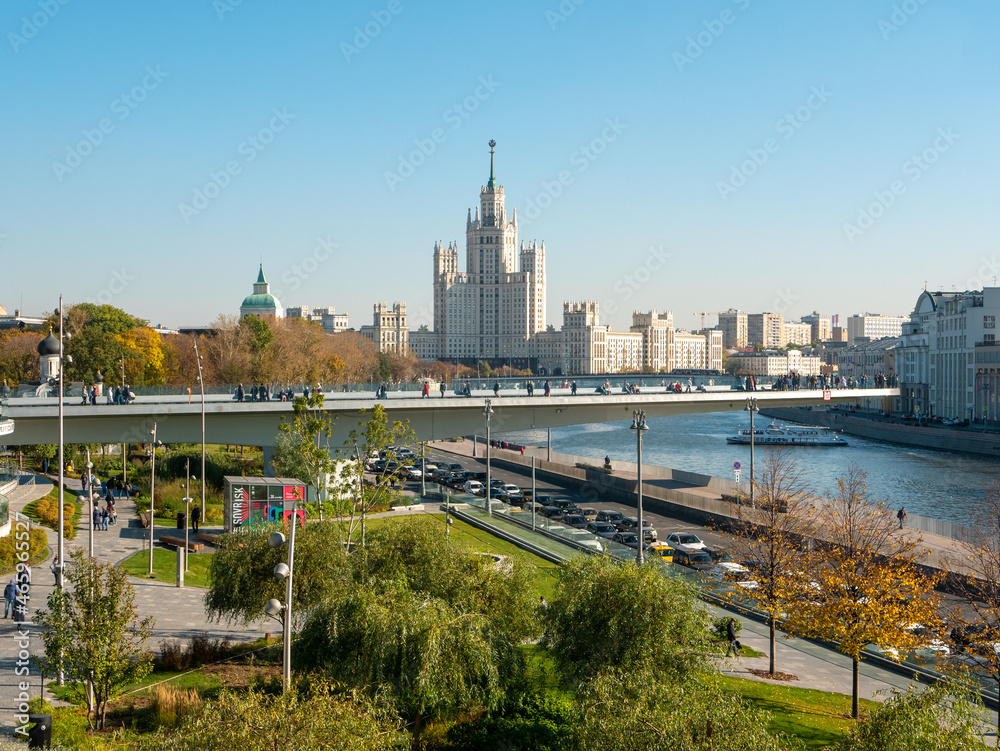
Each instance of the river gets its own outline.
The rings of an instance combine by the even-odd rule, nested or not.
[[[905,506],[908,512],[968,525],[985,488],[1000,479],[1000,460],[972,455],[932,451],[846,436],[847,447],[803,447],[791,450],[809,485],[820,495],[834,495],[837,480],[852,462],[867,472],[872,499],[885,499],[891,508]],[[749,446],[728,445],[724,439],[741,428],[749,427],[747,413],[735,411],[646,419],[650,429],[644,435],[643,450],[645,463],[733,479],[733,462],[739,461],[743,469],[742,480],[748,480]],[[606,454],[617,460],[635,461],[635,437],[627,422],[598,423],[552,429],[553,450],[603,460]],[[546,430],[531,430],[502,436],[506,441],[545,446]],[[764,427],[771,421],[758,415],[754,427]],[[755,451],[759,463],[762,453],[758,447]]]

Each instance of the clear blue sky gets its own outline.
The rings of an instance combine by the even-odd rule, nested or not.
[[[631,309],[673,309],[678,326],[697,325],[696,312],[739,308],[801,313],[909,312],[921,289],[981,286],[1000,276],[997,197],[1000,109],[1000,7],[992,1],[848,0],[836,3],[746,0],[634,2],[354,2],[195,0],[177,3],[10,0],[0,8],[0,176],[0,304],[36,315],[66,300],[108,302],[165,326],[202,324],[237,310],[256,276],[259,259],[284,305],[332,306],[350,312],[352,325],[368,324],[373,301],[407,301],[413,325],[430,321],[432,243],[464,239],[465,217],[488,177],[488,140],[497,139],[497,177],[521,219],[520,238],[546,241],[549,323],[560,325],[563,300],[598,299],[606,322],[627,327]],[[227,184],[198,209],[194,194],[210,181]],[[871,226],[858,213],[875,202]],[[433,154],[410,158],[420,141]],[[547,206],[526,223],[531,204]],[[317,240],[339,245],[330,255]]]

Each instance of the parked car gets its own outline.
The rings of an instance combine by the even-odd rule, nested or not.
[[[712,569],[714,565],[709,555],[700,550],[690,550],[686,548],[675,548],[673,559],[674,563],[690,568],[701,571],[708,571]]]
[[[591,521],[586,525],[585,529],[600,537],[607,539],[612,539],[617,532],[616,528],[611,524],[607,522]]]
[[[686,532],[673,532],[667,536],[666,541],[677,550],[702,550],[708,546],[696,535]]]
[[[596,520],[616,524],[622,521],[625,517],[623,513],[619,511],[600,511],[597,515]]]
[[[655,542],[657,539],[657,533],[649,520],[643,519],[643,539],[648,542]],[[636,517],[626,517],[620,524],[619,529],[623,531],[637,532],[638,521]]]
[[[484,495],[484,487],[481,482],[474,480],[467,480],[464,485],[463,488],[465,492],[475,495]]]
[[[613,542],[625,545],[632,548],[638,548],[638,537],[635,533],[627,532],[618,532],[611,538]],[[643,550],[647,549],[649,546],[643,543]]]
[[[585,517],[580,514],[564,514],[558,521],[562,524],[569,527],[580,529],[586,527],[589,523]]]
[[[664,563],[668,563],[673,562],[674,556],[674,549],[666,543],[660,542],[654,542],[648,546],[648,551],[651,556]]]

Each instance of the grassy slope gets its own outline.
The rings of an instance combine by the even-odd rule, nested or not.
[[[149,556],[148,549],[144,551],[139,551],[123,561],[120,565],[128,575],[140,578],[154,578],[159,581],[176,582],[176,564],[177,554],[176,549],[169,549],[155,548],[153,558],[155,577],[147,577]],[[208,588],[209,584],[209,571],[212,553],[189,553],[188,562],[188,571],[185,575],[185,586]]]
[[[67,504],[74,506],[74,510],[72,520],[72,525],[69,534],[69,539],[74,539],[76,535],[76,526],[80,521],[82,505],[76,503],[76,495],[65,488],[64,493],[64,505]],[[25,506],[22,512],[27,517],[40,524],[42,523],[34,509],[38,501],[33,501]],[[46,497],[53,500],[58,501],[58,489],[54,487]]]

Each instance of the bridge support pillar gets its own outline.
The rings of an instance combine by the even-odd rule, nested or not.
[[[273,462],[274,454],[274,446],[262,446],[263,456],[263,471],[262,473],[264,477],[275,477],[276,474]]]

